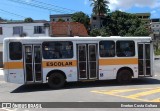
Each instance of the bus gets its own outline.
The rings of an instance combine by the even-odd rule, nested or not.
[[[128,37],[113,36],[109,37],[26,37],[22,38],[18,37],[14,38],[4,38],[3,53],[4,74],[6,82],[22,84],[49,83],[48,84],[50,87],[55,89],[63,87],[66,82],[87,81],[107,80],[116,79],[119,83],[123,84],[127,84],[131,82],[132,78],[148,77],[152,77],[154,74],[153,69],[154,59],[153,42],[151,37]]]

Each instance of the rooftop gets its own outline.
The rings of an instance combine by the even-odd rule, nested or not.
[[[84,36],[82,37],[87,36],[88,36],[88,34],[86,29],[84,25],[80,23],[76,22],[53,22],[51,23],[52,31],[52,36]]]
[[[35,20],[32,22],[26,22],[23,20],[15,20],[11,21],[0,21],[0,24],[15,24],[28,23],[47,23],[49,21],[43,20]]]
[[[50,15],[50,18],[54,18],[63,17],[70,17],[74,14],[53,14],[55,15]]]
[[[135,15],[140,16],[151,16],[151,13],[134,13]]]

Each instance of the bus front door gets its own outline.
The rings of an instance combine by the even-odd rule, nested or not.
[[[150,43],[139,43],[138,46],[138,62],[139,76],[151,76],[151,50]]]
[[[41,45],[24,45],[24,55],[23,53],[24,57],[24,67],[25,77],[25,81],[26,83],[35,82],[42,82],[42,69],[41,64],[42,66],[42,56],[41,49]]]
[[[97,79],[98,67],[98,62],[97,58],[98,60],[97,49],[97,44],[78,44],[77,47],[77,52],[78,68],[78,76],[79,80],[84,80]]]

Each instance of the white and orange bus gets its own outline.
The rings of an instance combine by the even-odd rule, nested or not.
[[[151,37],[116,37],[36,37],[14,38],[8,38],[4,39],[4,48],[3,57],[4,67],[5,81],[13,83],[25,84],[44,83],[48,83],[51,88],[59,88],[63,86],[67,82],[71,82],[93,80],[105,80],[116,79],[120,83],[130,83],[132,78],[147,77],[153,76],[153,64],[154,60],[153,47],[153,43]]]

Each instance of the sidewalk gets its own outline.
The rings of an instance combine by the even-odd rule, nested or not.
[[[0,75],[4,75],[3,72],[3,68],[0,68]]]

